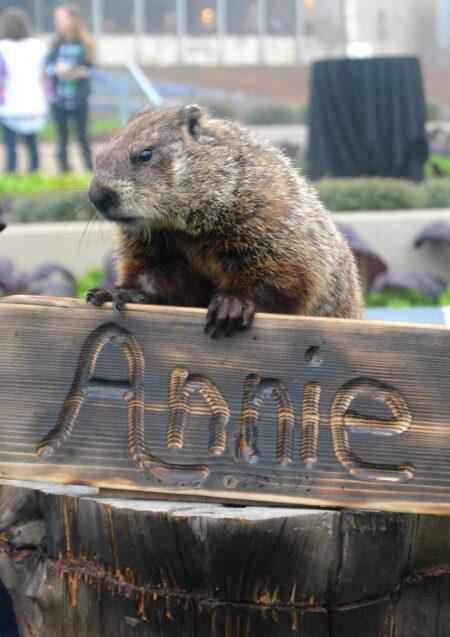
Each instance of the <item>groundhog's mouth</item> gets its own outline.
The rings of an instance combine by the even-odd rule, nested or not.
[[[99,212],[101,217],[108,221],[120,224],[129,225],[133,224],[138,223],[139,219],[138,217],[129,215],[123,215],[117,210],[112,208],[104,209],[100,209],[97,207],[98,212]]]
[[[126,216],[114,216],[102,214],[105,219],[109,221],[120,225],[127,226],[138,225],[142,219],[138,217]]]
[[[138,218],[134,217],[121,217],[114,220],[118,223],[129,225],[134,224],[138,222]]]

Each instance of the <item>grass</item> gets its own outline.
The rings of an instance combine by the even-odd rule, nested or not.
[[[102,268],[97,268],[88,271],[84,276],[76,280],[76,290],[77,298],[84,299],[86,291],[94,287],[100,287],[100,281],[104,276],[104,272]]]
[[[105,119],[103,120],[98,120],[90,121],[88,125],[88,134],[92,137],[100,137],[113,134],[120,130],[123,127],[118,119]],[[39,139],[46,142],[55,141],[57,137],[54,123],[50,119],[45,125],[39,134]]]
[[[6,174],[0,181],[0,196],[9,195],[31,196],[41,194],[45,194],[45,191],[58,191],[82,189],[86,190],[89,186],[92,176],[91,174],[80,175],[68,174],[59,175],[59,176],[46,177],[39,173],[33,173],[26,176],[20,176],[13,174]]]
[[[432,167],[437,167],[441,174],[446,177],[450,177],[450,157],[446,157],[441,155],[431,155],[426,165],[426,176],[430,177],[436,176]]]
[[[400,308],[407,308],[417,306],[443,306],[450,305],[450,285],[446,292],[437,299],[425,297],[415,291],[409,290],[402,290],[398,289],[387,292],[376,292],[370,295],[366,300],[366,307],[373,307]]]

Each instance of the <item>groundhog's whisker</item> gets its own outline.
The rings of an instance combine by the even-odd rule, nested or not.
[[[92,206],[92,205],[87,197],[86,200],[81,202],[74,211],[74,216],[79,216],[79,215],[87,210],[94,210],[94,214],[96,211]]]
[[[88,228],[92,221],[97,215],[97,214],[94,208],[91,214],[90,218],[87,222],[79,241],[78,244],[74,259],[75,260],[75,262],[78,257],[81,246],[82,243],[86,235]]]

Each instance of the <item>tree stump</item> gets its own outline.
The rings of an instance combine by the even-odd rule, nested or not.
[[[450,624],[450,517],[353,510],[275,508],[135,499],[111,497],[95,488],[3,481],[0,493],[0,579],[10,592],[21,636],[39,637],[206,636],[249,637],[253,636],[350,637],[447,637]]]

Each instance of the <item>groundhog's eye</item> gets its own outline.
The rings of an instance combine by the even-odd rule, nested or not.
[[[152,149],[148,148],[141,150],[138,154],[135,161],[139,164],[143,164],[147,163],[151,160],[153,153]]]

